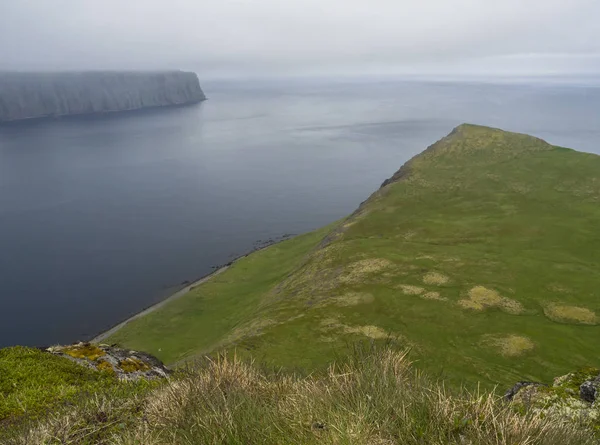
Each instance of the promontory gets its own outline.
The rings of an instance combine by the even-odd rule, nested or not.
[[[6,72],[0,74],[0,122],[34,118],[103,113],[158,107],[193,104],[206,99],[196,74],[192,72],[175,71],[153,72],[130,71],[126,72],[108,71],[91,71],[85,72],[40,73]]]

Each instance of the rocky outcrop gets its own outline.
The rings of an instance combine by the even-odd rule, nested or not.
[[[0,122],[33,118],[102,113],[157,107],[192,104],[205,100],[205,96],[201,88],[196,74],[190,72],[175,71],[171,72],[100,72],[38,73],[0,73]]]
[[[566,419],[581,422],[589,422],[600,428],[600,369],[588,368],[556,378],[551,386],[533,382],[519,382],[504,395],[505,399],[513,404],[518,410],[535,412],[548,416],[553,416],[559,419]]]
[[[74,343],[76,344],[65,346],[54,346],[46,349],[46,351],[55,355],[62,356],[88,368],[96,370],[115,374],[121,380],[136,380],[142,378],[148,379],[163,378],[167,377],[171,373],[159,359],[149,354],[141,352],[123,349],[113,346],[102,344],[97,345],[89,343]]]

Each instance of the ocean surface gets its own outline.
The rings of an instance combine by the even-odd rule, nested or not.
[[[197,106],[102,116],[16,123],[0,126],[0,346],[19,344],[40,346],[87,339],[166,297],[187,281],[195,280],[267,239],[309,231],[347,215],[409,159],[465,121],[536,135],[556,144],[600,154],[600,87],[589,82],[563,82],[522,81],[509,83],[386,81],[364,79],[351,81],[301,80],[202,83],[209,100]]]

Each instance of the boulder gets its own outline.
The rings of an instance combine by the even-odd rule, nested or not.
[[[124,349],[114,346],[103,344],[94,344],[85,342],[81,342],[66,346],[53,346],[46,349],[47,352],[64,357],[88,368],[104,372],[114,373],[121,380],[137,380],[141,378],[148,379],[167,378],[171,371],[167,369],[161,361],[152,355],[142,352]]]
[[[600,428],[600,378],[600,369],[592,368],[587,368],[579,371],[567,374],[555,379],[552,385],[547,385],[531,382],[519,382],[505,394],[505,400],[509,401],[518,411],[527,411],[546,416],[551,416],[561,421],[568,420],[576,422],[586,422]]]

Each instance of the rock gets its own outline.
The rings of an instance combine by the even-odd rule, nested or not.
[[[590,423],[595,427],[600,427],[600,405],[597,401],[597,396],[600,392],[600,369],[588,368],[556,378],[551,386],[532,382],[519,382],[505,394],[505,400],[510,401],[518,411],[527,411],[546,416],[551,416],[560,421],[568,421]]]
[[[588,380],[582,383],[580,387],[580,398],[585,401],[589,403],[594,403],[599,400],[600,392],[600,373],[596,378],[592,380]]]
[[[504,399],[511,402],[514,398],[522,389],[527,388],[542,386],[548,386],[542,383],[525,381],[521,381],[516,384],[504,394]]]
[[[141,378],[147,379],[164,378],[168,377],[171,371],[167,369],[161,361],[152,355],[142,352],[122,349],[113,345],[95,344],[81,342],[66,346],[54,346],[46,349],[47,352],[67,358],[81,365],[95,370],[114,373],[121,380],[137,380]]]

